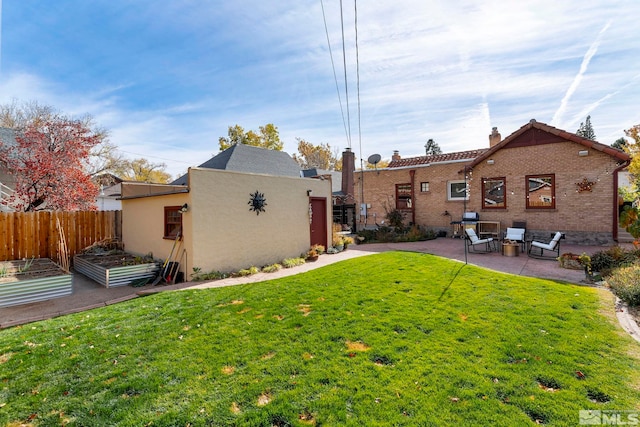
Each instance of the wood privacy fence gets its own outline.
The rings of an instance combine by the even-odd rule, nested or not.
[[[72,212],[50,211],[39,211],[37,212],[12,212],[6,213],[0,212],[0,261],[15,260],[26,258],[46,258],[57,259],[58,253],[58,246],[60,239],[57,224],[58,220],[63,231],[70,257],[97,241],[109,238],[121,240],[121,211],[86,211]]]

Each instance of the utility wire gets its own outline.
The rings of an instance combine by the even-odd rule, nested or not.
[[[360,151],[360,170],[364,172],[364,159],[362,153],[362,124],[360,118],[360,51],[358,47],[358,4],[357,0],[353,0],[353,6],[355,18],[354,21],[354,25],[356,33],[356,92],[358,100],[358,143]],[[364,203],[364,184],[362,184],[362,203]]]
[[[343,62],[344,72],[345,93],[346,103],[347,116],[348,130],[348,147],[351,148],[351,136],[350,113],[349,103],[348,86],[347,72],[346,59],[346,51],[345,42],[344,25],[343,2],[340,0],[341,27],[342,35]]]
[[[349,139],[349,134],[347,130],[347,126],[345,118],[345,115],[341,98],[337,76],[336,71],[335,63],[333,57],[331,45],[329,35],[327,24],[326,16],[324,7],[323,0],[320,0],[321,5],[326,36],[328,45],[334,78],[337,93],[341,112],[345,133],[347,140]]]

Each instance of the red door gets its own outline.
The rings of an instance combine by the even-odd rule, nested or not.
[[[309,199],[310,209],[310,242],[311,246],[318,244],[327,248],[327,213],[326,198],[316,198],[312,197]]]

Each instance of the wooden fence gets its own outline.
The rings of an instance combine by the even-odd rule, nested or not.
[[[86,211],[78,212],[41,211],[37,212],[0,212],[0,261],[15,260],[26,258],[46,258],[57,259],[58,255],[59,233],[57,222],[58,220],[64,233],[69,255],[71,257],[93,243],[108,238],[121,239],[121,211]]]

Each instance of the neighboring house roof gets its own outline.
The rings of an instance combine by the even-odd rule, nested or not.
[[[271,150],[242,144],[235,144],[202,164],[198,167],[240,172],[280,176],[301,177],[300,166],[287,152]],[[173,185],[187,185],[187,175],[185,174],[171,183]]]
[[[122,194],[122,181],[120,181],[120,182],[111,186],[106,187],[102,188],[100,193],[99,196],[102,197],[120,197]]]
[[[490,148],[473,160],[469,165],[471,168],[488,158],[497,151],[506,148],[547,144],[568,141],[574,142],[583,146],[589,148],[605,153],[621,161],[626,162],[631,160],[630,156],[623,151],[615,148],[574,134],[537,121],[533,118],[532,120],[497,144]]]
[[[102,173],[91,178],[96,184],[101,185],[106,189],[108,187],[113,186],[120,183],[124,181],[123,179],[117,176],[110,173]]]
[[[0,141],[3,145],[10,146],[15,145],[16,143],[15,136],[15,132],[13,129],[2,127],[0,127]]]
[[[487,149],[478,149],[466,151],[432,155],[397,159],[393,159],[386,168],[392,169],[395,168],[409,167],[439,163],[451,163],[471,160],[476,158],[489,150]]]
[[[158,196],[184,193],[188,193],[189,189],[183,185],[159,184],[131,181],[125,181],[119,184],[121,191],[121,195],[118,199],[122,200]]]
[[[303,177],[308,178],[321,178],[330,175],[332,182],[332,192],[334,195],[338,193],[342,193],[342,172],[333,170],[326,170],[315,168],[310,169],[302,170]]]

